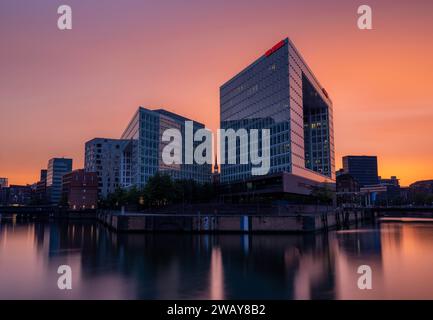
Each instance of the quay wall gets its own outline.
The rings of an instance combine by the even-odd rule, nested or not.
[[[273,232],[277,233],[286,232],[312,232],[334,228],[351,224],[367,219],[372,218],[369,212],[353,210],[349,211],[336,210],[332,212],[318,214],[276,215],[223,215],[207,214],[185,215],[161,214],[126,213],[112,212],[101,212],[97,214],[97,219],[110,228],[120,232],[162,232],[166,231],[177,232],[227,232],[248,233]]]

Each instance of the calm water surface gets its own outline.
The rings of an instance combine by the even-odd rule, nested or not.
[[[3,218],[0,223],[0,299],[182,299],[249,299],[253,298],[278,299],[433,299],[433,223],[406,223],[391,222],[316,235],[191,235],[169,234],[117,234],[96,223],[70,222],[23,222]],[[57,267],[65,264],[70,265],[73,273],[73,289],[68,291],[60,291],[57,287]],[[357,267],[366,264],[373,269],[373,290],[357,290]]]

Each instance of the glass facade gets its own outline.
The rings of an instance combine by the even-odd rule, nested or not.
[[[171,176],[175,179],[189,179],[194,180],[200,183],[206,183],[210,182],[211,168],[211,164],[200,165],[196,164],[185,164],[185,152],[182,152],[182,164],[164,164],[161,157],[162,151],[167,142],[162,142],[162,135],[165,130],[170,128],[179,130],[182,134],[182,150],[185,151],[185,121],[191,121],[191,120],[162,109],[152,110],[140,107],[124,132],[121,138],[123,140],[128,140],[123,149],[121,160],[121,182],[123,187],[128,187],[135,186],[140,188],[144,186],[149,178],[158,172],[162,172]],[[193,132],[204,127],[204,125],[194,121],[193,126]]]
[[[332,102],[323,88],[312,73],[290,40],[286,38],[233,78],[220,87],[220,97],[221,129],[244,129],[248,132],[252,129],[269,129],[271,134],[270,141],[270,162],[271,166],[269,174],[287,172],[319,182],[335,182],[333,122]],[[221,182],[233,182],[251,178],[251,164],[240,164],[240,160],[243,153],[249,153],[247,149],[241,149],[237,143],[237,164],[221,164]],[[226,150],[221,150],[227,160],[228,152],[226,146]]]
[[[343,159],[343,171],[349,174],[356,179],[361,186],[374,185],[379,184],[377,157],[375,156],[344,156]]]
[[[53,204],[57,204],[60,202],[62,194],[62,179],[63,175],[72,171],[72,159],[62,158],[53,158],[48,161],[47,176],[47,189],[48,197],[49,201]]]

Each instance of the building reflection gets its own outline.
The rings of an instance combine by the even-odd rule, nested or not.
[[[335,268],[327,236],[323,235],[298,236],[282,235],[188,235],[166,234],[116,234],[101,226],[91,223],[51,223],[46,226],[34,224],[34,238],[38,248],[44,249],[53,270],[63,261],[68,262],[74,255],[79,257],[80,264],[79,271],[80,281],[86,282],[102,275],[119,277],[126,283],[130,283],[134,291],[133,296],[137,298],[180,299],[193,298],[218,299],[242,297],[246,299],[262,298],[289,299],[334,298]]]
[[[380,226],[367,227],[367,228],[339,231],[335,233],[334,248],[336,255],[336,263],[338,275],[336,285],[337,299],[376,299],[384,294],[383,289],[384,274],[383,261],[383,252]],[[372,276],[373,290],[361,290],[358,286],[358,280],[362,274],[358,273],[358,268],[364,265],[369,266],[372,271]]]
[[[433,263],[433,237],[430,224],[387,223],[348,230],[334,231],[327,233],[303,235],[236,234],[202,235],[172,234],[117,234],[94,222],[47,222],[43,223],[25,222],[3,219],[0,228],[0,259],[2,270],[8,270],[10,277],[19,277],[27,269],[35,278],[28,280],[34,288],[26,293],[44,298],[59,298],[59,292],[56,286],[58,265],[69,264],[74,272],[74,289],[66,298],[122,298],[159,299],[366,299],[430,297],[433,278],[428,271]],[[360,265],[369,265],[373,272],[373,290],[360,290],[356,285],[360,276],[357,272]],[[9,259],[12,249],[24,256],[20,260]],[[14,290],[24,290],[22,286]],[[21,292],[15,296],[22,297]]]

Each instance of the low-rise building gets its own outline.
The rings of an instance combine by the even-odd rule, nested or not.
[[[379,184],[384,185],[389,185],[400,186],[399,180],[396,176],[392,176],[388,179],[389,178],[385,178],[379,177]]]
[[[7,204],[10,205],[26,205],[30,204],[32,197],[32,190],[30,185],[10,185],[7,200]]]
[[[3,187],[1,188],[0,189],[0,205],[4,206],[8,205],[9,191],[9,187]]]
[[[336,189],[337,203],[340,205],[358,205],[361,203],[360,196],[360,185],[356,179],[352,175],[340,172],[341,173],[336,175]]]
[[[94,172],[87,172],[83,169],[79,169],[63,175],[62,184],[62,204],[67,204],[71,210],[75,210],[96,209],[98,198],[98,175]]]
[[[45,169],[41,169],[39,182],[36,182],[36,183],[34,195],[34,200],[35,204],[43,204],[47,203],[48,199],[47,198],[47,170]]]
[[[433,205],[433,180],[421,180],[423,181],[418,181],[414,183],[409,186],[409,194],[410,202],[415,204],[422,205]]]
[[[9,187],[8,186],[8,178],[2,177],[0,177],[0,189],[3,188]]]

